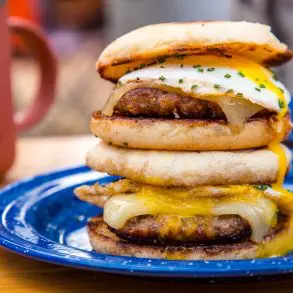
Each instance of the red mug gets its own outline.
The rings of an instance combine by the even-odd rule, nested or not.
[[[0,177],[2,177],[11,166],[15,157],[15,147],[16,133],[28,129],[40,121],[47,112],[53,101],[54,96],[57,72],[57,65],[56,60],[43,34],[38,27],[31,22],[14,17],[8,17],[7,8],[0,0]],[[11,55],[10,40],[10,34],[16,34],[31,52],[39,64],[40,72],[40,82],[38,94],[31,106],[20,112],[14,113],[11,93],[10,74],[10,59]]]

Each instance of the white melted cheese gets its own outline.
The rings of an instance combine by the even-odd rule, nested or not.
[[[270,200],[265,198],[261,198],[255,203],[239,202],[235,202],[215,205],[212,212],[216,215],[224,215],[231,214],[238,215],[247,220],[250,225],[252,231],[251,240],[258,243],[262,241],[265,235],[267,234],[274,219],[276,210],[276,205]]]

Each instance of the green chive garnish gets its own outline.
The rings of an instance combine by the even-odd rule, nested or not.
[[[140,64],[138,68],[141,69],[145,67],[146,66],[143,62],[143,64]]]
[[[265,88],[267,87],[263,84],[259,84],[259,87],[261,88]]]
[[[200,73],[204,72],[204,69],[203,68],[198,68],[198,72],[202,72]]]
[[[193,90],[197,88],[199,86],[197,85],[192,85],[191,88],[191,90]]]
[[[183,83],[183,79],[179,79],[178,81],[181,85]]]
[[[259,92],[261,92],[261,89],[255,87],[255,90]]]
[[[240,71],[239,70],[238,75],[244,78],[246,76]]]
[[[210,72],[215,70],[215,68],[213,67],[209,68],[206,70]]]
[[[272,73],[274,74],[272,76],[275,81],[279,81],[278,77],[277,77],[276,73]]]
[[[193,65],[193,69],[194,67],[195,69],[201,67],[201,65]]]
[[[231,74],[228,73],[223,76],[226,78],[231,78]]]
[[[229,89],[225,92],[228,93],[232,93],[233,91],[233,89]]]
[[[165,81],[166,78],[164,76],[160,76],[159,79],[159,80],[164,81]]]
[[[284,101],[283,101],[279,99],[278,102],[280,109],[284,108],[285,106],[285,105]]]
[[[260,185],[254,185],[254,189],[255,188],[262,191],[268,190],[266,189],[273,187],[271,185],[267,184],[262,184]]]
[[[284,93],[284,90],[281,88],[278,89],[283,93]]]
[[[235,96],[239,97],[243,97],[243,94],[241,93],[237,93],[237,95]]]
[[[214,84],[214,88],[217,89],[221,88],[220,87],[220,85],[218,84]]]

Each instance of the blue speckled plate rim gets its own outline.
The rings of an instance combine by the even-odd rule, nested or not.
[[[70,257],[66,257],[58,255],[51,249],[45,249],[39,245],[30,242],[15,235],[3,226],[1,216],[0,229],[0,246],[8,250],[24,256],[43,261],[60,265],[106,272],[148,276],[171,277],[184,277],[201,278],[253,276],[282,274],[293,273],[293,256],[289,256],[274,258],[246,260],[216,261],[179,261],[148,259],[142,259],[130,257],[116,256],[110,256],[115,261],[110,262],[97,258],[102,255],[94,252],[88,252],[93,258],[86,259]],[[9,196],[10,193],[27,188],[27,192],[34,184],[34,188],[40,183],[72,175],[89,171],[90,169],[84,166],[76,166],[78,167],[64,168],[35,176],[29,177],[11,184],[5,187],[0,190],[0,204],[3,197]],[[289,181],[293,181],[290,173],[288,177]],[[58,245],[67,246],[56,242]],[[72,250],[79,250],[74,248],[69,248]]]

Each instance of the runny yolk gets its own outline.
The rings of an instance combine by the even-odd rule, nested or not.
[[[196,64],[199,66],[216,67],[229,68],[237,70],[239,75],[243,77],[247,78],[254,82],[256,87],[264,87],[268,90],[276,94],[278,97],[280,105],[282,105],[281,109],[282,114],[286,114],[287,110],[285,108],[286,101],[284,95],[283,90],[276,85],[272,80],[274,78],[274,74],[269,70],[256,62],[252,60],[244,58],[240,56],[232,56],[228,58],[211,55],[205,55],[201,56],[195,55],[197,56],[188,56],[179,62],[183,65],[187,64],[192,65]],[[166,64],[171,64],[178,65],[179,61],[175,58],[167,59]]]
[[[293,194],[284,188],[283,185],[287,169],[287,158],[284,150],[281,146],[280,143],[284,135],[285,129],[283,119],[286,114],[288,110],[288,106],[285,99],[283,94],[278,97],[283,106],[277,116],[278,121],[277,132],[277,138],[273,142],[268,145],[268,148],[277,155],[278,158],[279,168],[276,182],[272,186],[273,190],[280,193],[283,198],[287,200],[286,206],[293,208]],[[289,219],[288,224],[287,231],[281,233],[274,239],[266,243],[263,243],[258,249],[258,257],[278,256],[282,255],[286,253],[292,249],[293,218],[292,214],[289,214]]]

